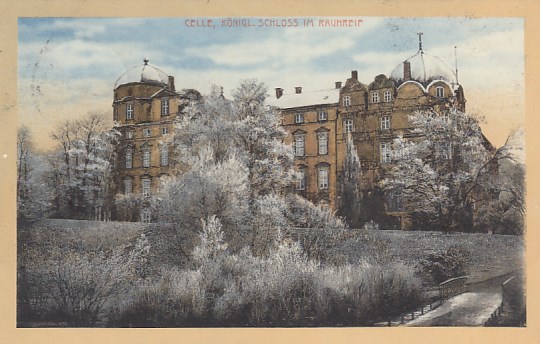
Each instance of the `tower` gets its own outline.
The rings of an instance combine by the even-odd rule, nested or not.
[[[147,206],[148,198],[158,187],[160,177],[172,173],[171,145],[174,120],[178,114],[183,99],[179,93],[175,91],[174,77],[167,74],[159,68],[149,64],[149,60],[145,58],[142,66],[136,66],[128,70],[117,79],[114,88],[113,112],[114,128],[120,132],[121,136],[117,149],[118,162],[115,171],[115,179],[117,187],[117,193],[132,197],[138,197],[141,201],[140,209],[136,210],[137,214],[129,216],[128,220],[140,220],[146,222],[151,221],[151,212]]]

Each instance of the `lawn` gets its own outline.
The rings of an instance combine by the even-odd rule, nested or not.
[[[414,267],[418,265],[419,261],[432,253],[442,252],[454,245],[469,251],[471,260],[469,276],[472,283],[498,276],[524,267],[524,241],[522,237],[505,235],[474,233],[456,233],[446,234],[441,232],[372,230],[349,230],[334,232],[296,229],[294,238],[299,240],[308,250],[316,244],[322,252],[323,261],[337,263],[376,260],[381,260],[401,262]],[[79,221],[73,220],[45,220],[36,224],[28,230],[24,231],[20,238],[23,251],[25,246],[45,248],[50,244],[86,250],[110,248],[115,246],[130,244],[144,231],[156,232],[157,228],[154,224],[150,226],[140,223]],[[159,254],[166,254],[172,247],[155,247],[164,245],[163,239],[152,241],[155,234],[149,233],[149,240]],[[163,256],[160,261],[173,264],[173,260]],[[158,237],[165,235],[173,231],[163,229]],[[166,246],[171,246],[175,242],[171,240]]]

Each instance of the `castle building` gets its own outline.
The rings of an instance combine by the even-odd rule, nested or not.
[[[463,89],[458,80],[457,72],[441,59],[423,51],[421,37],[418,52],[397,65],[388,76],[380,74],[369,83],[361,83],[357,70],[353,70],[345,83],[338,81],[330,88],[308,92],[299,86],[290,92],[278,87],[267,100],[268,104],[280,109],[282,125],[289,134],[284,142],[293,145],[296,167],[299,177],[293,187],[297,193],[317,204],[337,209],[342,205],[344,165],[347,154],[348,139],[352,139],[360,161],[361,171],[360,189],[363,194],[372,197],[370,203],[374,213],[382,213],[387,224],[386,228],[407,229],[410,225],[410,220],[404,208],[400,191],[382,193],[377,186],[382,177],[384,165],[392,163],[392,142],[396,137],[412,138],[416,135],[408,117],[416,111],[432,109],[438,111],[454,107],[464,112],[466,102]],[[201,96],[197,91],[179,92],[175,91],[174,78],[151,64],[145,59],[143,65],[132,68],[122,75],[115,84],[113,105],[115,128],[122,134],[118,150],[118,162],[116,178],[119,193],[147,196],[157,189],[160,176],[173,174],[171,137],[173,130],[173,122],[190,99]],[[132,220],[150,221],[152,213],[142,204],[139,217]]]
[[[297,192],[315,203],[335,209],[339,207],[343,191],[340,183],[342,179],[348,137],[351,136],[361,162],[361,191],[374,192],[380,179],[383,165],[391,163],[391,143],[399,134],[407,138],[415,135],[407,117],[415,111],[430,109],[441,110],[455,107],[464,112],[466,102],[462,86],[458,83],[457,72],[441,59],[424,52],[420,41],[418,52],[395,67],[391,72],[389,77],[383,74],[377,76],[368,84],[362,83],[359,79],[357,71],[352,71],[345,84],[336,81],[332,88],[309,92],[304,92],[302,87],[298,86],[290,93],[281,88],[277,88],[268,103],[281,109],[283,127],[289,132],[288,143],[292,144],[300,177],[295,186]],[[385,214],[391,223],[391,228],[406,229],[409,225],[407,214],[403,211],[403,201],[400,194],[396,192],[380,196],[384,199],[378,204],[384,206]]]

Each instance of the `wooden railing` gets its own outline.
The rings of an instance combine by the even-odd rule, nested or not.
[[[439,284],[439,298],[441,303],[450,298],[459,294],[463,293],[467,291],[467,282],[468,276],[462,276],[458,277],[452,278]]]

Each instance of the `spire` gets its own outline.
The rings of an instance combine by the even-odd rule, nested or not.
[[[422,45],[422,37],[423,33],[422,32],[418,32],[417,34],[419,38],[419,51],[422,52],[423,52]]]

